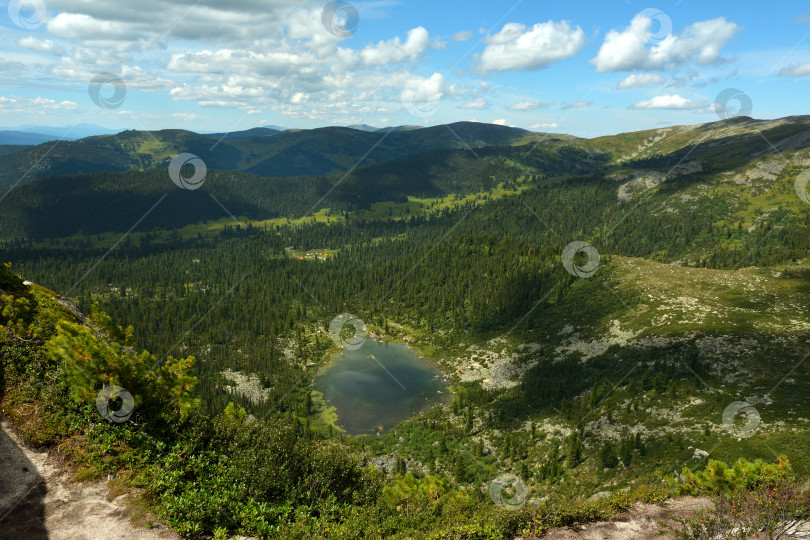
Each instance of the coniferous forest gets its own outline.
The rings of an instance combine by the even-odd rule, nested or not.
[[[744,475],[747,489],[787,489],[808,473],[803,389],[810,381],[800,358],[806,354],[807,251],[810,246],[810,207],[793,192],[798,168],[788,163],[775,179],[754,179],[748,187],[728,182],[728,177],[753,165],[734,151],[737,141],[720,139],[727,152],[680,147],[644,158],[621,161],[622,135],[613,142],[558,139],[545,145],[485,146],[471,150],[433,149],[343,173],[269,178],[239,171],[209,169],[202,189],[177,190],[164,169],[92,172],[35,179],[9,191],[0,223],[3,262],[3,336],[4,401],[18,422],[25,407],[44,398],[57,405],[23,432],[39,444],[60,444],[97,425],[84,451],[77,442],[70,457],[90,476],[121,471],[126,489],[143,489],[145,506],[177,531],[192,536],[503,538],[541,533],[546,527],[608,517],[639,501],[655,502],[683,494],[717,495]],[[357,435],[342,429],[343,414],[315,385],[343,348],[329,326],[344,312],[363,322],[370,339],[408,344],[442,373],[448,384],[441,401],[393,426]],[[99,423],[93,404],[95,392],[113,383],[133,393],[134,415],[126,423]],[[788,372],[792,387],[752,402],[762,423],[755,435],[735,436],[724,415],[728,405],[782,385]],[[671,173],[689,152],[702,156],[702,170]],[[503,477],[516,494],[514,508],[491,494]],[[575,240],[591,248],[565,257]],[[741,505],[742,488],[725,494]],[[647,174],[659,180],[652,185],[635,182]],[[596,251],[596,272],[586,275]],[[804,148],[780,156],[793,160]]]

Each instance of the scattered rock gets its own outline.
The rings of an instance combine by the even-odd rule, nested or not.
[[[706,451],[696,448],[695,449],[693,453],[693,458],[697,459],[701,459],[708,458],[710,454]]]

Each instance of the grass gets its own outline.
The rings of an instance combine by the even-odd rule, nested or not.
[[[324,398],[322,392],[314,390],[311,393],[313,409],[315,412],[314,417],[316,420],[317,425],[328,426],[332,426],[337,429],[342,431],[340,427],[337,424],[338,416],[336,411],[336,407],[329,405]]]

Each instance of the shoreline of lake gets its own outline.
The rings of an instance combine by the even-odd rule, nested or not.
[[[344,349],[331,352],[327,361],[321,364],[315,376],[313,388],[320,410],[319,415],[325,421],[346,433],[355,436],[386,432],[403,422],[447,401],[452,396],[451,377],[441,369],[439,364],[427,358],[415,347],[407,343],[386,340],[378,336],[370,335],[359,349]],[[368,359],[374,359],[379,367],[364,363]]]

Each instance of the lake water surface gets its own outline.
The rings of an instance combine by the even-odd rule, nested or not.
[[[414,414],[425,410],[448,396],[448,390],[440,370],[419,356],[417,351],[403,344],[395,343],[385,343],[369,339],[357,350],[343,350],[316,376],[314,389],[321,392],[327,404],[336,408],[338,425],[351,435],[374,433],[375,429],[388,430]]]

